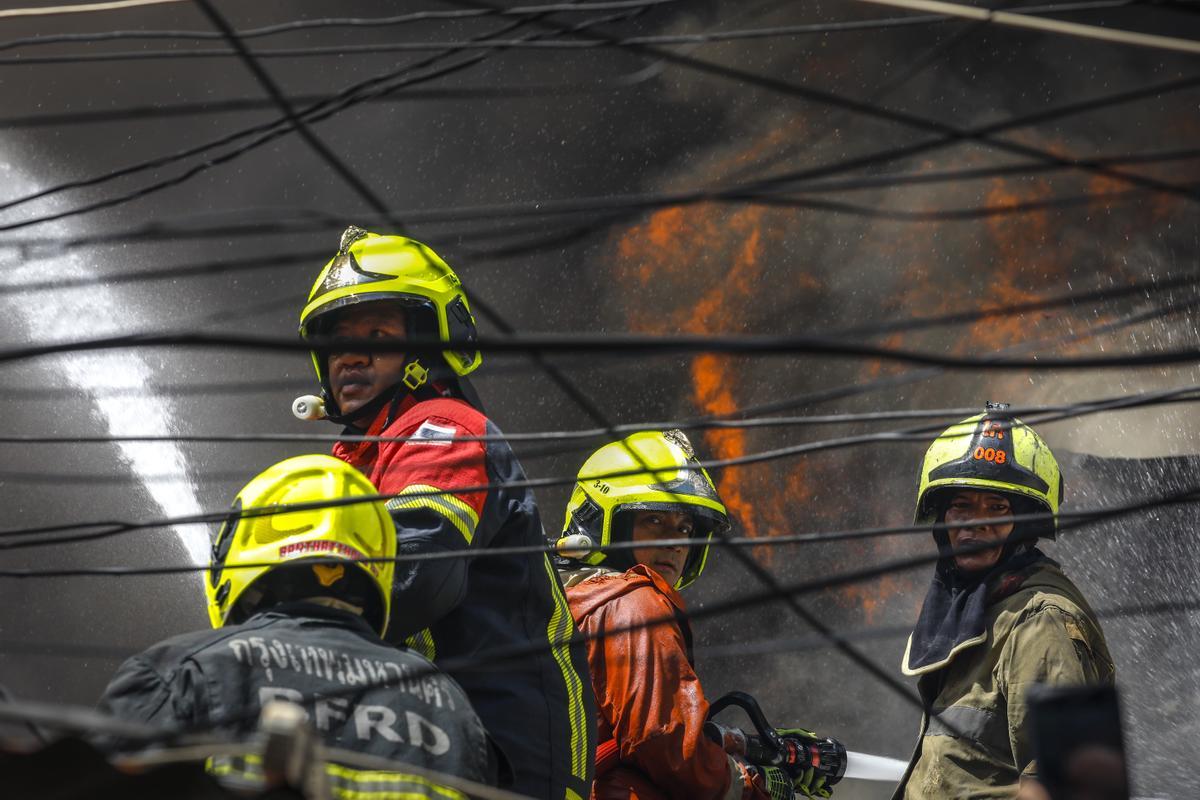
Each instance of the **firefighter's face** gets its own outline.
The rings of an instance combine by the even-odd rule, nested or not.
[[[343,415],[355,411],[374,398],[383,390],[401,380],[406,356],[401,352],[358,353],[333,350],[328,356],[329,380],[334,399]],[[380,301],[351,306],[339,314],[330,330],[330,336],[335,339],[404,339],[406,335],[406,322],[403,310],[394,303]]]
[[[970,546],[981,546],[994,542],[995,547],[955,556],[956,567],[965,572],[975,572],[988,569],[999,560],[1003,545],[1014,528],[1013,522],[1002,522],[997,524],[973,525],[966,527],[948,527],[947,532],[950,544],[955,549]],[[945,514],[945,522],[952,526],[956,522],[1012,516],[1011,502],[1003,495],[985,491],[965,490],[954,494]]]
[[[634,512],[632,539],[634,543],[646,543],[641,547],[634,547],[633,554],[635,561],[653,569],[672,586],[679,580],[686,562],[689,548],[680,545],[666,546],[654,546],[656,541],[666,539],[679,539],[692,537],[696,528],[691,513],[653,510],[639,510]]]

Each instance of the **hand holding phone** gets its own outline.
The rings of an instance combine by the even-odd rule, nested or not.
[[[1116,689],[1110,686],[1062,687],[1036,686],[1030,689],[1027,700],[1039,781],[1051,800],[1129,800],[1129,790],[1120,719],[1120,713]],[[1022,790],[1022,797],[1035,797],[1036,786]]]

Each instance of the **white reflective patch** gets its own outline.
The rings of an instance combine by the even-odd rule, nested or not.
[[[316,727],[322,731],[329,731],[334,728],[334,723],[346,722],[349,702],[346,698],[319,698],[314,704],[314,711]]]
[[[405,445],[418,445],[449,446],[457,431],[457,427],[438,425],[427,419],[412,435]]]
[[[397,720],[397,714],[388,707],[373,705],[361,705],[355,707],[353,714],[357,739],[364,741],[371,741],[373,731],[385,740],[392,742],[403,742],[400,736],[393,728]]]
[[[450,739],[445,731],[414,712],[406,711],[409,739],[410,745],[422,747],[435,756],[444,754],[450,750]]]

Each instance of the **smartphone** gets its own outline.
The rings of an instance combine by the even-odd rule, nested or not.
[[[1129,800],[1130,796],[1117,691],[1111,686],[1061,687],[1033,686],[1027,696],[1032,740],[1039,778],[1052,800]]]

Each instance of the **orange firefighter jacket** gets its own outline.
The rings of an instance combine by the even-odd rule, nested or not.
[[[737,762],[704,735],[702,729],[709,706],[692,665],[690,627],[681,595],[652,569],[640,564],[623,573],[600,569],[587,569],[564,575],[567,597],[575,621],[587,640],[589,665],[598,713],[598,742],[616,739],[621,767],[596,777],[592,800],[661,797],[677,800],[758,800],[765,797]]]

